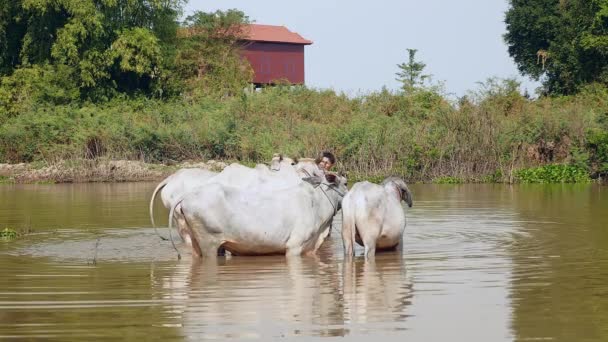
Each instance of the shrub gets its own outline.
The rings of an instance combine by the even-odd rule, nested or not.
[[[586,183],[590,181],[588,173],[585,169],[570,165],[547,165],[541,167],[522,169],[515,171],[515,178],[522,183]]]

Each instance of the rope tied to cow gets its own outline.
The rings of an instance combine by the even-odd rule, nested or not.
[[[337,210],[337,205],[334,205],[326,191],[322,188],[320,188],[320,189],[328,200],[329,202],[332,206],[334,210],[334,215],[337,213],[338,209]],[[336,192],[339,196],[343,198],[346,195],[337,189],[327,184],[322,183],[318,185],[324,185],[330,190],[332,190]]]

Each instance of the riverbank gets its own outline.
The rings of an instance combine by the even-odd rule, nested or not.
[[[187,161],[171,165],[147,163],[139,161],[96,159],[94,160],[80,160],[62,161],[50,164],[38,163],[0,164],[0,183],[70,183],[93,182],[128,182],[161,180],[181,168],[200,168],[217,171],[221,170],[228,164],[214,160],[202,161]]]
[[[45,184],[66,183],[159,181],[182,168],[199,168],[219,172],[234,161],[194,160],[168,164],[152,163],[128,160],[112,160],[100,158],[92,160],[81,159],[75,160],[65,160],[50,164],[41,162],[10,164],[0,164],[0,184]],[[547,165],[542,167],[519,169],[515,170],[509,175],[496,174],[478,178],[478,177],[463,178],[451,176],[443,176],[430,179],[406,178],[407,183],[461,184],[468,183],[588,183],[593,182],[604,183],[603,179],[591,179],[584,169],[566,165]],[[355,172],[346,172],[350,184],[365,180],[379,184],[389,174],[366,174]],[[253,166],[250,162],[245,164]]]

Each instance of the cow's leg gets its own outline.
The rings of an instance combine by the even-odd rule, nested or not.
[[[196,233],[197,232],[190,227],[189,228],[189,234],[191,238],[192,254],[193,258],[195,258],[199,259],[203,256],[199,241],[200,241],[200,236]]]
[[[376,220],[368,220],[364,226],[365,227],[363,231],[360,231],[361,238],[365,249],[365,258],[367,259],[374,258],[376,249],[377,240],[380,235],[380,226]]]
[[[331,226],[328,226],[325,230],[320,233],[318,238],[315,244],[314,251],[318,250],[330,233]]]
[[[350,211],[346,211],[342,211],[343,216],[342,225],[342,237],[344,249],[344,253],[345,257],[350,258],[354,257],[354,248],[356,232],[355,219],[354,215]]]
[[[369,260],[370,258],[374,258],[375,256],[375,252],[376,248],[375,246],[375,242],[370,244],[364,242],[365,246],[365,258]]]
[[[193,217],[184,215],[183,217],[186,227],[188,227],[188,234],[190,237],[192,242],[193,256],[201,258],[216,258],[218,255],[220,247],[223,243],[221,237],[207,233],[208,231],[200,221]]]
[[[305,227],[297,226],[293,228],[292,233],[288,239],[285,245],[286,249],[286,256],[290,257],[291,256],[299,256],[303,253],[306,243],[309,239],[314,237],[304,234],[300,232],[306,232]],[[315,241],[316,244],[319,241]],[[314,246],[311,247],[314,248]]]
[[[376,246],[378,239],[382,234],[383,218],[376,210],[369,214],[363,213],[357,213],[361,216],[357,216],[357,231],[359,234],[365,249],[365,256],[366,260],[374,258],[376,250]]]
[[[300,246],[287,247],[286,252],[286,256],[288,257],[292,257],[296,256],[296,257],[301,255],[303,250],[302,245],[298,245]]]
[[[403,235],[401,235],[398,243],[395,247],[395,249],[401,256],[403,253],[403,247],[404,243],[403,239]]]
[[[216,258],[218,255],[220,247],[221,246],[223,242],[219,239],[215,237],[212,237],[208,235],[206,239],[200,243],[202,252],[203,253],[203,257],[208,258]]]
[[[178,233],[183,242],[189,246],[192,246],[192,240],[189,228],[185,220],[184,216],[180,213],[176,212],[174,216],[174,219],[177,227]]]

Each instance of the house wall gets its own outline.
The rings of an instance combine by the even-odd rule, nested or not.
[[[293,84],[303,84],[305,79],[304,76],[304,45],[277,43],[249,42],[244,44],[242,54],[250,63],[255,73],[254,79],[254,83],[259,84],[268,84],[280,80],[287,80]]]

